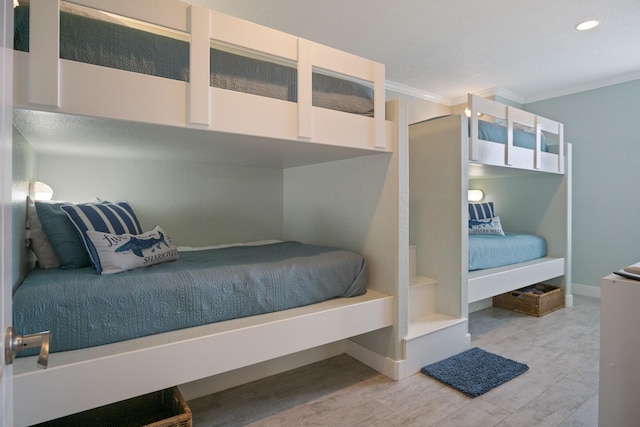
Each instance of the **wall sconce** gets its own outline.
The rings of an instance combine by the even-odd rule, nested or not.
[[[34,200],[38,200],[42,201],[51,200],[53,196],[53,191],[51,187],[43,182],[37,181],[35,182],[31,182],[29,192],[32,196]]]
[[[484,194],[482,190],[476,189],[471,189],[473,190],[468,190],[468,201],[471,202],[479,202],[484,199]]]
[[[467,107],[465,107],[464,114],[469,118],[471,118],[471,110]],[[475,116],[479,117],[483,114],[479,112],[475,114],[477,115]]]

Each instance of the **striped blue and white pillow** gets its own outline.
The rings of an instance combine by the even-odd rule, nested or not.
[[[469,216],[469,220],[480,220],[487,219],[495,217],[494,205],[493,202],[486,202],[482,203],[469,203],[468,206]]]
[[[115,203],[100,203],[66,204],[60,207],[67,215],[78,231],[80,236],[92,262],[98,272],[101,272],[100,260],[96,250],[91,240],[87,235],[87,230],[91,230],[119,235],[122,234],[131,234],[135,235],[143,233],[140,224],[131,206],[126,202],[119,202]]]

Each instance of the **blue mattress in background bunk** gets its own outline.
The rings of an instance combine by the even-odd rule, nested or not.
[[[89,17],[60,11],[60,58],[85,63],[178,80],[189,81],[189,43],[184,41]],[[29,52],[29,5],[14,8],[14,49]]]
[[[547,245],[546,241],[543,237],[529,234],[505,233],[505,235],[469,234],[469,271],[500,267],[503,266],[532,260],[544,257],[547,253]]]
[[[16,333],[23,335],[47,330],[51,331],[50,352],[56,352],[101,345],[184,328],[303,306],[339,297],[351,297],[366,293],[366,264],[364,258],[356,253],[334,248],[305,245],[297,242],[283,242],[257,246],[239,246],[198,251],[181,252],[179,260],[111,275],[97,275],[93,267],[74,269],[33,269],[16,291],[13,300],[13,320]]]
[[[118,23],[70,12],[60,11],[60,58],[68,60],[183,81],[189,81],[189,42],[175,38],[122,25]],[[293,67],[217,49],[210,48],[210,86],[288,101],[297,102],[297,69]],[[312,80],[312,106],[372,117],[374,110],[374,95],[372,86],[314,72]],[[23,5],[14,9],[14,50],[29,52],[29,5]]]
[[[486,120],[478,120],[478,138],[484,140],[505,144],[507,141],[507,128],[500,124],[484,121]],[[529,149],[535,149],[536,137],[535,133],[520,129],[514,128],[513,133],[513,145],[516,146]],[[548,152],[548,148],[545,136],[542,133],[541,138],[541,151]]]
[[[210,86],[284,100],[297,102],[297,69],[293,67],[212,48],[210,58]],[[313,106],[373,117],[373,103],[374,95],[372,87],[320,73],[312,72],[312,102]]]

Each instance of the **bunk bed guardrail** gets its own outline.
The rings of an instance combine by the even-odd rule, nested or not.
[[[514,107],[469,93],[468,98],[468,106],[470,113],[469,160],[473,162],[541,171],[564,174],[564,133],[563,124]],[[503,148],[494,142],[484,140],[479,137],[479,124],[481,115],[486,115],[503,122],[506,129],[506,142]],[[535,146],[532,150],[514,145],[514,134],[517,123],[535,131]],[[556,135],[558,140],[557,153],[543,151],[542,144],[543,132]]]
[[[72,4],[143,22],[173,31],[185,32],[189,39],[189,82],[173,82],[172,91],[180,92],[180,83],[186,84],[184,91],[177,99],[186,105],[170,108],[176,111],[169,121],[162,117],[155,118],[149,113],[141,114],[141,121],[201,128],[225,132],[264,135],[264,130],[254,131],[256,127],[270,130],[273,137],[308,142],[326,143],[379,151],[389,151],[386,141],[385,96],[385,72],[382,64],[246,21],[194,5],[173,1],[154,2],[149,0],[136,1],[136,8],[125,2],[111,2],[103,0],[77,0]],[[27,107],[79,114],[95,114],[89,109],[81,111],[69,97],[83,90],[79,87],[72,90],[60,58],[60,15],[61,1],[29,0],[29,59],[27,69]],[[229,46],[238,51],[292,64],[297,70],[297,100],[292,106],[279,104],[273,109],[274,102],[253,102],[257,108],[242,109],[246,95],[210,87],[210,47],[217,44]],[[312,102],[313,76],[315,72],[337,76],[348,81],[360,82],[373,88],[373,118],[315,107]],[[117,110],[123,105],[109,107],[113,118],[132,120],[137,119]],[[342,132],[344,137],[332,141],[335,132]],[[282,115],[275,126],[273,117],[276,113]],[[120,89],[121,96],[125,96],[127,89]],[[324,124],[331,122],[330,131]],[[103,85],[112,84],[104,80]]]

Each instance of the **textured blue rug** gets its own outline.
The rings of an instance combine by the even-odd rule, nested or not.
[[[450,386],[471,397],[477,397],[525,372],[529,369],[527,365],[486,351],[476,347],[435,363],[423,367],[421,371],[425,374],[434,378],[445,384]]]

